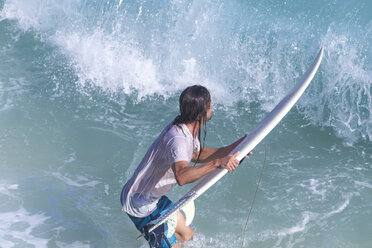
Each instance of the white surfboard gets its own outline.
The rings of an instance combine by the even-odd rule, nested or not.
[[[323,46],[319,52],[316,58],[312,64],[294,87],[262,121],[258,125],[230,154],[233,154],[240,150],[240,154],[235,158],[240,161],[262,141],[289,111],[301,96],[315,75],[321,62],[323,55]],[[218,168],[208,174],[168,210],[157,219],[149,223],[149,233],[166,221],[171,218],[175,218],[175,214],[180,210],[182,210],[186,217],[186,225],[191,224],[195,213],[194,200],[204,193],[208,189],[224,176],[229,171],[226,169]],[[143,236],[142,234],[137,239]]]

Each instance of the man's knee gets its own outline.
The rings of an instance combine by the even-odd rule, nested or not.
[[[191,228],[188,228],[190,229],[185,232],[178,233],[177,231],[177,234],[178,238],[180,242],[188,241],[191,240],[195,233]]]
[[[186,238],[186,241],[191,240],[193,237],[195,233],[194,230],[191,229],[191,230],[188,234]]]
[[[193,237],[195,233],[190,227],[190,231],[186,233],[185,238],[184,236],[185,240],[186,241],[191,240]]]

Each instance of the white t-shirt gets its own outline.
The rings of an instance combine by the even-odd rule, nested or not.
[[[122,192],[123,206],[123,210],[129,214],[136,217],[144,217],[149,215],[156,209],[156,205],[159,199],[173,188],[177,184],[172,167],[173,163],[180,161],[191,161],[193,153],[200,150],[200,143],[198,139],[194,139],[186,125],[184,124],[177,126],[169,124],[162,132],[150,147],[129,181],[125,185]]]

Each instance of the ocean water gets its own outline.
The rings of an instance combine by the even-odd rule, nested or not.
[[[162,129],[178,114],[178,96],[185,87],[194,84],[202,84],[211,91],[215,114],[208,124],[206,145],[212,147],[227,145],[252,130],[292,87],[310,64],[321,46],[325,48],[323,62],[309,88],[287,116],[237,169],[223,178],[196,201],[196,215],[192,226],[196,232],[194,239],[182,247],[241,247],[243,234],[246,247],[319,247],[372,248],[372,2],[366,0],[302,1],[276,1],[208,0],[204,1],[50,0],[0,0],[0,247],[147,247],[145,240],[135,241],[138,233],[129,219],[121,210],[119,199],[121,188],[130,177],[149,146]],[[266,165],[252,214],[245,235],[243,229],[266,152]],[[175,188],[168,196],[175,201],[190,189],[192,185]]]

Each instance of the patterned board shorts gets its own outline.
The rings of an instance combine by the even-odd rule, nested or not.
[[[176,220],[174,219],[169,221],[165,222],[150,233],[145,236],[146,240],[150,243],[150,247],[159,248],[170,248],[178,242],[178,240],[174,232],[176,224]],[[146,225],[151,221],[158,218],[162,213],[174,205],[172,201],[167,198],[166,196],[162,196],[157,204],[157,208],[148,216],[141,218],[132,216],[128,214],[128,215],[138,230],[144,234]]]

